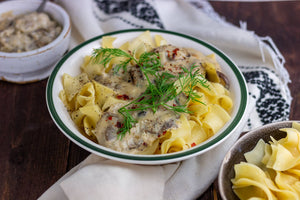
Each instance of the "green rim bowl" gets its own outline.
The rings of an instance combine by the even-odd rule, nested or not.
[[[152,165],[157,164],[163,164],[175,162],[190,158],[207,152],[221,143],[225,140],[242,125],[241,121],[245,118],[248,99],[248,95],[246,83],[242,74],[238,68],[229,57],[212,45],[202,40],[190,36],[175,32],[165,30],[147,29],[128,29],[104,34],[93,38],[84,42],[73,49],[58,62],[48,80],[46,91],[46,97],[48,109],[52,118],[59,129],[72,141],[81,147],[94,154],[111,159],[127,163],[144,164]],[[230,91],[235,105],[231,114],[232,118],[221,130],[208,140],[190,149],[174,153],[161,155],[135,155],[118,152],[99,145],[91,141],[82,135],[71,119],[70,116],[59,97],[59,92],[63,89],[61,79],[64,72],[76,77],[80,72],[80,65],[82,64],[84,56],[92,54],[93,48],[99,48],[102,37],[109,35],[118,38],[113,42],[116,47],[136,37],[146,30],[150,31],[151,35],[161,35],[171,44],[181,47],[189,47],[200,51],[206,55],[214,53],[218,62],[222,68],[222,72],[228,77],[231,86]]]

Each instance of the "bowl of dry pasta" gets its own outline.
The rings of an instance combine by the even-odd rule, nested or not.
[[[95,37],[75,47],[59,61],[48,80],[46,92],[48,109],[52,118],[60,130],[72,141],[83,148],[97,155],[123,162],[141,164],[162,164],[176,162],[206,153],[226,140],[233,139],[232,134],[240,132],[245,118],[248,98],[246,82],[238,67],[221,51],[209,43],[184,34],[165,30],[147,29],[129,29],[109,33]]]
[[[297,121],[284,121],[280,122],[276,122],[262,126],[251,131],[242,136],[228,152],[224,159],[220,169],[218,180],[220,194],[224,200],[265,199],[300,199],[300,192],[300,123]]]

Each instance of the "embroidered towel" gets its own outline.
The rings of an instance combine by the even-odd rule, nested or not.
[[[241,27],[237,27],[227,22],[216,13],[207,1],[159,0],[133,0],[129,1],[123,0],[88,0],[84,1],[76,0],[71,1],[65,0],[60,0],[61,5],[67,10],[71,17],[73,25],[72,42],[71,48],[83,41],[107,32],[131,28],[157,28],[175,31],[193,36],[211,43],[231,57],[243,73],[248,84],[250,100],[249,108],[251,112],[243,131],[246,131],[264,124],[288,119],[291,97],[287,84],[290,78],[284,67],[284,59],[270,38],[257,36],[253,31],[246,30],[246,24],[241,22]],[[39,199],[163,199],[170,199],[175,200],[194,199],[200,196],[216,178],[221,162],[227,151],[239,136],[237,132],[232,138],[213,150],[208,154],[203,155],[177,163],[159,166],[143,166],[119,163],[102,158],[95,155],[91,155],[59,180],[42,195]]]

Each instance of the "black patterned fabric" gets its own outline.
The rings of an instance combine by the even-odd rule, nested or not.
[[[280,86],[276,80],[279,80],[279,78],[274,71],[269,68],[265,67],[248,67],[240,66],[241,71],[242,71],[247,83],[249,90],[249,95],[255,102],[255,110],[251,111],[247,126],[250,130],[253,126],[251,119],[259,119],[261,124],[263,125],[277,121],[288,120],[290,112],[289,110],[290,106],[283,96]]]
[[[118,16],[117,14],[121,13],[126,12],[130,14],[134,17],[138,19],[157,26],[159,28],[163,29],[164,27],[156,11],[152,5],[148,2],[144,0],[132,0],[128,1],[116,0],[94,0],[94,1],[100,10],[102,10],[105,14],[109,15],[113,18],[118,18],[124,22],[128,22],[128,24],[133,26],[134,28],[137,27],[144,28],[146,27],[130,22],[130,19],[126,19],[122,16]]]

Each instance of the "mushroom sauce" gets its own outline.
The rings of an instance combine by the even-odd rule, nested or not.
[[[122,126],[123,116],[117,111],[122,107],[128,104],[128,100],[132,100],[138,98],[145,90],[147,86],[147,82],[138,66],[128,66],[126,71],[121,69],[116,75],[111,69],[108,73],[104,73],[95,77],[94,80],[112,89],[118,94],[115,98],[126,101],[121,101],[109,107],[103,114],[97,125],[95,133],[99,144],[112,149],[123,152],[135,154],[153,154],[158,146],[158,138],[167,132],[168,129],[177,128],[181,125],[178,123],[180,115],[163,107],[159,107],[155,114],[151,109],[135,111],[131,114],[138,122],[130,129],[130,133],[125,134],[122,139],[118,138],[118,131]],[[185,48],[180,48],[170,45],[163,45],[152,50],[156,53],[158,53],[163,67],[162,70],[175,75],[183,72],[182,67],[190,68],[196,65],[196,69],[204,76],[206,75],[206,70],[201,64],[201,58],[204,57],[194,50]],[[180,105],[185,103],[187,99],[186,95],[183,93],[167,103],[171,106]]]
[[[16,17],[12,15],[12,12],[9,12],[2,15],[0,19],[0,51],[5,52],[24,52],[33,50],[44,46],[48,44],[58,37],[62,30],[62,28],[56,21],[52,20],[48,14],[35,12],[30,13],[22,15]]]

